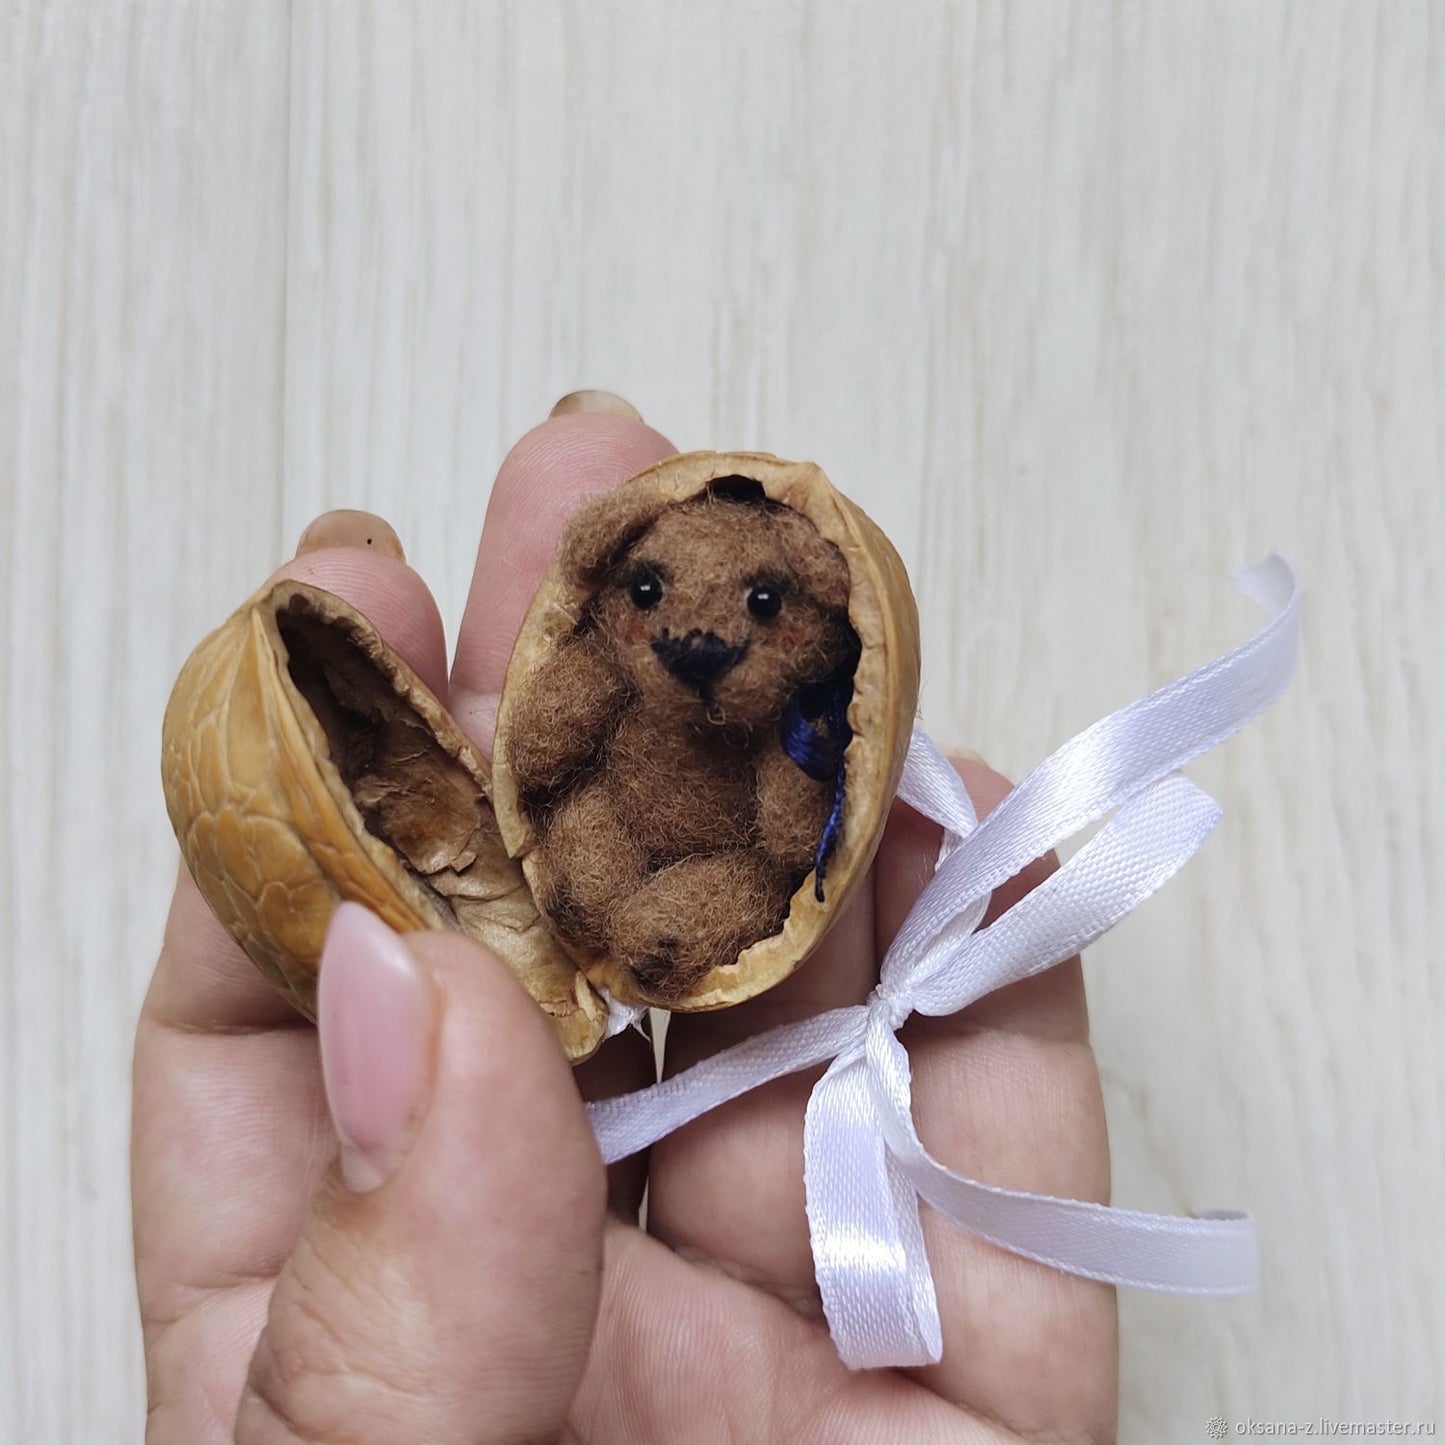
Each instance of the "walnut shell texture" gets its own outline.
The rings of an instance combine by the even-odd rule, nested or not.
[[[593,1053],[605,1035],[606,1007],[540,919],[518,863],[509,857],[496,828],[487,764],[431,692],[361,614],[330,592],[285,580],[260,590],[193,651],[174,686],[163,725],[162,772],[168,811],[187,864],[209,905],[271,982],[307,1016],[314,1018],[316,973],[329,914],[343,899],[363,903],[398,931],[456,928],[486,944],[507,964],[548,1015],[568,1057],[576,1063]]]
[[[766,454],[698,452],[670,458],[621,485],[614,497],[619,513],[636,516],[638,533],[667,507],[702,497],[712,484],[738,477],[759,485],[766,500],[796,510],[841,552],[849,570],[847,616],[861,646],[847,716],[853,734],[844,754],[846,786],[841,831],[828,867],[825,901],[816,899],[811,872],[791,896],[781,930],[746,947],[735,959],[712,967],[682,993],[655,994],[628,968],[596,947],[574,942],[566,945],[593,984],[621,1001],[652,1004],[676,1011],[702,1011],[730,1006],[768,990],[807,961],[866,874],[878,847],[903,765],[917,703],[920,664],[917,610],[904,566],[884,534],[812,464],[790,463]],[[575,635],[596,590],[568,561],[566,540],[536,593],[513,652],[499,709],[493,765],[493,801],[502,838],[511,854],[521,860],[535,899],[545,900],[554,895],[537,831],[513,769],[522,696]]]

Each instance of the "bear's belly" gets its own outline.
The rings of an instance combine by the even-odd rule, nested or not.
[[[617,813],[654,867],[691,856],[751,847],[757,843],[757,783],[752,749],[746,745],[720,746],[719,734],[663,725],[635,711],[624,717],[609,746],[604,772]]]

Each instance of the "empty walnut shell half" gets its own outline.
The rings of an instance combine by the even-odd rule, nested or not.
[[[607,1009],[540,920],[521,871],[501,843],[491,805],[488,766],[437,699],[360,613],[329,592],[284,580],[260,590],[193,651],[175,684],[164,719],[162,771],[168,811],[186,862],[209,905],[267,977],[307,1016],[314,1018],[316,973],[326,927],[335,904],[347,899],[365,904],[396,930],[456,929],[486,944],[508,965],[550,1018],[568,1057],[576,1062],[593,1053],[605,1034]]]
[[[626,482],[576,517],[531,605],[512,655],[499,710],[493,765],[493,799],[502,838],[525,872],[538,905],[591,982],[620,1001],[691,1012],[726,1007],[767,990],[805,963],[864,878],[879,844],[910,740],[919,682],[918,614],[904,567],[883,533],[814,466],[760,454],[694,453],[671,458]],[[833,712],[837,743],[826,833],[812,794],[808,828],[827,870],[824,890],[806,844],[768,894],[765,868],[784,855],[769,842],[764,749],[798,752],[783,741],[789,718],[771,692],[746,726],[735,723],[764,684],[737,683],[731,712],[720,701],[729,668],[741,675],[776,643],[785,624],[793,657],[810,657],[826,625],[849,636],[850,693],[845,679]],[[763,936],[696,921],[731,887],[726,870],[696,873],[709,881],[690,894],[677,887],[639,925],[640,901],[666,876],[717,858],[756,859],[765,862],[736,885],[767,898],[752,914],[774,919]],[[661,844],[634,829],[620,846],[610,825],[653,807],[653,790],[673,790],[675,812],[712,810],[718,851],[689,853],[688,823]],[[551,748],[537,737],[591,734],[596,718],[567,691],[585,685],[619,712],[606,742]],[[691,778],[673,767],[708,726],[745,764],[705,759]],[[669,754],[655,711],[639,724],[639,708],[692,709],[691,736]],[[737,765],[749,768],[756,790],[738,805],[723,780],[711,793],[696,780]],[[827,555],[828,583],[814,586],[805,551],[787,552],[802,531]],[[749,573],[749,536],[765,551],[776,538],[781,565]],[[597,879],[619,850],[631,850],[629,882]],[[694,564],[702,548],[715,561],[705,586]],[[683,601],[662,628],[663,593]],[[664,974],[690,948],[690,971]],[[668,539],[682,535],[684,550],[667,553]],[[713,600],[724,593],[733,612],[719,612]],[[621,938],[645,940],[625,954]],[[690,520],[717,503],[711,519]],[[798,600],[791,615],[779,597]]]

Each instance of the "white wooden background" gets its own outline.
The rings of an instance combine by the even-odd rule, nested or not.
[[[1264,1289],[1246,1302],[1124,1297],[1124,1439],[1202,1441],[1206,1417],[1445,1420],[1445,1054],[1442,1050],[1445,536],[1441,462],[1445,334],[1445,8],[1418,3],[918,3],[914,0],[321,4],[308,0],[9,0],[0,7],[0,757],[5,765],[0,853],[0,1439],[30,1445],[139,1438],[144,1398],[130,1275],[126,1164],[130,1031],[157,944],[175,861],[156,774],[160,712],[181,658],[331,505],[360,505],[390,516],[455,630],[491,476],[510,441],[574,386],[615,388],[683,446],[758,447],[817,460],[891,532],[912,569],[925,616],[925,721],[1017,775],[1091,719],[1241,638],[1256,620],[1225,583],[1231,569],[1278,546],[1309,583],[1307,666],[1285,705],[1192,771],[1229,809],[1198,862],[1093,954],[1088,968],[1122,1204],[1177,1210],[1247,1202],[1262,1228]]]

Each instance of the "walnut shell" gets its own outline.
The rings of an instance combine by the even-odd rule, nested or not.
[[[316,973],[329,914],[343,899],[361,902],[399,931],[456,928],[486,944],[507,964],[550,1017],[567,1056],[576,1063],[594,1052],[606,1032],[606,1008],[540,919],[518,864],[508,856],[496,829],[487,764],[437,699],[359,612],[329,592],[285,580],[260,590],[193,651],[174,686],[163,726],[162,771],[168,811],[187,864],[207,902],[268,978],[307,1016],[314,1018]]]
[[[567,946],[591,982],[621,1001],[653,1004],[681,1012],[727,1007],[765,991],[793,972],[813,953],[872,863],[898,783],[916,709],[920,666],[917,610],[902,561],[881,531],[857,506],[835,490],[817,465],[790,463],[766,454],[701,452],[672,457],[623,484],[617,499],[631,491],[639,518],[653,516],[660,507],[693,499],[719,479],[741,477],[760,484],[767,499],[795,509],[842,552],[849,569],[848,618],[862,645],[847,717],[853,733],[845,754],[846,792],[840,841],[828,865],[825,902],[816,900],[811,871],[791,897],[782,930],[746,948],[734,961],[713,968],[681,996],[653,996],[616,960],[581,945]],[[515,645],[499,709],[493,765],[493,799],[501,835],[509,851],[520,859],[536,899],[548,897],[536,832],[524,808],[509,760],[517,701],[534,673],[570,638],[589,601],[591,591],[566,572],[559,555],[539,587]]]

